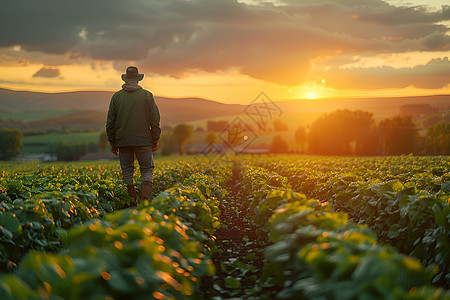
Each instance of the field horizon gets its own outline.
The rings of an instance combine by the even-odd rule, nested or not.
[[[106,114],[113,92],[97,91],[85,91],[54,93],[48,93],[11,90],[0,87],[0,119],[12,118],[16,120],[31,121],[36,121],[63,116],[72,112],[87,110]],[[378,115],[391,115],[396,114],[402,105],[413,104],[427,104],[440,107],[445,106],[449,109],[450,94],[439,95],[392,97],[376,97],[372,98],[362,97],[344,98],[340,97],[309,99],[270,99],[270,95],[267,95],[268,100],[273,102],[278,106],[282,113],[324,113],[339,109],[362,110]],[[233,116],[244,114],[245,108],[258,98],[257,94],[254,99],[250,99],[247,104],[231,104],[223,103],[218,100],[212,100],[200,98],[171,98],[158,96],[155,92],[155,98],[162,116],[162,125],[173,125],[178,123]]]
[[[258,97],[262,95],[267,102],[278,110],[278,115],[271,119],[268,124],[271,128],[273,119],[277,118],[287,126],[285,130],[278,132],[274,130],[260,134],[252,146],[268,148],[274,137],[279,134],[289,143],[291,151],[298,151],[299,147],[295,142],[294,132],[299,126],[307,127],[323,114],[342,109],[366,111],[372,113],[376,122],[400,114],[401,107],[408,105],[428,105],[442,111],[449,111],[450,95],[440,95],[397,97],[369,98],[327,98],[292,100],[285,100],[270,99],[270,95],[260,94],[246,105],[240,104],[228,104],[213,100],[198,98],[167,98],[154,95],[161,114],[162,126],[174,126],[181,123],[191,124],[195,132],[189,143],[195,145],[204,144],[209,121],[221,121],[232,122],[238,118],[251,125],[253,121],[246,113],[246,109],[259,101]],[[23,123],[23,127],[50,133],[51,129],[59,131],[56,135],[24,136],[24,147],[20,152],[25,155],[38,154],[49,148],[50,142],[55,143],[62,140],[79,142],[79,132],[92,132],[84,134],[87,138],[85,142],[93,142],[96,138],[92,136],[104,130],[107,110],[112,92],[98,91],[86,91],[59,93],[47,93],[24,91],[16,91],[0,88],[0,119],[6,120],[11,119]],[[70,134],[61,135],[65,131]],[[72,132],[77,136],[72,138]]]

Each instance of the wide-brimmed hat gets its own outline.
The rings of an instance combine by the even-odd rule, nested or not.
[[[139,74],[137,67],[131,66],[130,66],[126,69],[126,74],[122,74],[122,80],[126,82],[127,81],[140,81],[143,79],[144,75],[145,74]]]

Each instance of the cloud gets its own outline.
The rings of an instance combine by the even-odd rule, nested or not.
[[[373,68],[362,68],[342,69],[334,68],[325,73],[320,73],[311,76],[317,80],[322,77],[326,78],[327,86],[339,89],[355,88],[364,89],[404,88],[409,86],[413,86],[417,88],[430,89],[435,89],[442,88],[450,84],[450,64],[449,60],[446,56],[445,58],[433,59],[424,65],[420,65],[410,68],[395,68],[388,66]]]
[[[40,69],[34,74],[33,73],[33,77],[40,77],[51,78],[55,78],[59,76],[60,74],[60,70],[56,67],[45,66]]]
[[[380,0],[307,0],[303,1],[285,0],[280,7],[272,4],[248,5],[232,0],[150,0],[146,1],[96,0],[63,1],[55,0],[39,1],[26,0],[6,2],[0,20],[0,47],[19,45],[26,51],[38,51],[48,54],[55,54],[70,59],[114,60],[121,72],[129,62],[135,63],[143,72],[180,77],[193,70],[212,72],[221,70],[238,69],[243,74],[256,78],[285,85],[299,84],[305,80],[312,60],[320,56],[332,56],[338,53],[350,54],[363,53],[450,50],[450,39],[447,26],[437,24],[449,19],[449,6],[444,6],[441,12],[430,12],[420,8],[395,7]]]

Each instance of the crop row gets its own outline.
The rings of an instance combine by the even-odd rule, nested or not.
[[[119,166],[103,163],[99,166],[79,165],[44,168],[23,171],[3,172],[0,177],[0,259],[4,273],[0,278],[0,292],[7,299],[81,299],[145,299],[198,298],[201,279],[215,271],[210,256],[221,251],[215,241],[214,232],[222,223],[218,206],[231,205],[226,211],[230,213],[239,202],[237,214],[249,218],[257,236],[266,242],[247,241],[246,244],[270,245],[265,250],[265,264],[263,272],[253,272],[256,266],[244,266],[254,274],[255,287],[251,294],[284,299],[376,299],[446,299],[450,293],[429,284],[448,280],[448,238],[449,161],[444,158],[415,158],[411,157],[358,159],[348,158],[259,158],[240,157],[224,160],[213,166],[204,163],[160,162],[154,174],[154,198],[151,203],[143,202],[135,209],[123,209],[130,200],[121,184]],[[239,286],[231,274],[225,279],[225,285]],[[405,255],[412,254],[421,259],[426,268],[416,259]],[[234,200],[228,201],[231,192]]]
[[[45,250],[49,252],[59,252],[63,247],[60,236],[60,232],[81,224],[91,219],[102,217],[107,213],[123,208],[130,204],[132,200],[127,194],[126,189],[121,183],[120,173],[117,165],[105,164],[97,166],[79,164],[59,167],[52,166],[44,168],[14,172],[3,171],[0,181],[0,269],[4,271],[14,269],[24,254],[31,250]],[[180,182],[187,177],[203,168],[200,164],[196,165],[197,169],[188,164],[176,163],[166,163],[156,170],[154,176],[154,195]]]
[[[36,251],[27,252],[13,274],[3,274],[0,283],[0,293],[11,299],[35,299],[40,298],[63,299],[93,299],[118,298],[148,299],[149,295],[157,299],[178,298],[187,298],[198,292],[199,278],[212,273],[214,268],[210,260],[210,247],[214,247],[213,232],[219,225],[217,201],[227,194],[220,184],[228,179],[226,168],[215,168],[205,172],[205,166],[199,166],[196,170],[188,165],[188,170],[182,175],[177,171],[178,179],[185,177],[183,181],[176,185],[159,192],[157,197],[151,203],[147,202],[142,203],[135,209],[128,209],[101,214],[97,213],[81,218],[81,211],[75,207],[69,212],[80,217],[79,223],[67,227],[61,226],[54,233],[62,247],[51,253],[44,247]],[[33,232],[22,228],[20,218],[30,217],[30,214],[22,216],[6,210],[0,217],[9,218],[6,230],[19,236],[9,236],[12,243],[16,243],[23,232],[29,234]],[[82,177],[91,171],[90,177],[115,182],[115,175],[101,170],[81,171]],[[72,177],[66,173],[54,180],[61,187],[66,187],[64,180]],[[55,229],[57,220],[53,214],[48,214],[47,220]],[[42,203],[39,209],[49,213],[48,203],[40,199]],[[29,199],[22,199],[18,193],[16,200],[24,202],[26,206]],[[154,180],[167,181],[169,179],[156,176]],[[70,203],[71,199],[63,198],[61,204]],[[123,199],[115,196],[118,203]],[[50,241],[44,237],[41,241]],[[85,203],[87,208],[92,203]]]
[[[308,199],[305,195],[293,192],[286,177],[259,167],[244,167],[242,171],[242,193],[247,193],[250,208],[254,210],[254,221],[264,225],[268,230],[268,237],[273,244],[265,249],[266,264],[261,280],[265,286],[272,286],[278,291],[275,297],[283,299],[434,299],[446,299],[450,294],[441,288],[438,289],[430,285],[432,277],[438,272],[435,265],[424,268],[418,260],[401,254],[391,246],[378,244],[376,234],[365,226],[348,221],[347,213],[335,212],[331,203],[322,202],[312,199]]]
[[[276,162],[265,160],[257,163],[286,177],[294,190],[320,200],[332,203],[335,210],[347,212],[351,221],[369,225],[370,229],[376,232],[380,241],[393,246],[402,253],[419,258],[424,265],[438,264],[440,270],[432,282],[450,288],[450,275],[449,271],[450,261],[450,159],[443,157],[389,157],[385,158],[327,158],[299,159],[294,162],[288,159]]]

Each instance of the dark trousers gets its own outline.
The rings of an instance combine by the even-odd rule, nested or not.
[[[128,147],[119,147],[119,158],[122,171],[123,180],[124,184],[129,185],[134,185],[134,164],[135,158],[137,159],[140,167],[142,181],[152,181],[153,172],[154,166],[153,155],[152,151],[151,146],[132,146]]]

